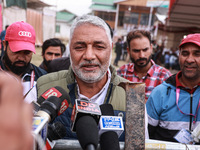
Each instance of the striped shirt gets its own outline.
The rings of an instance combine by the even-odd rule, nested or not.
[[[158,65],[152,60],[151,61],[152,65],[150,69],[148,70],[147,74],[140,79],[137,74],[134,70],[134,63],[132,63],[126,64],[122,66],[117,70],[117,74],[120,76],[133,82],[142,82],[146,84],[145,91],[145,96],[146,102],[151,92],[156,86],[160,84],[164,81],[170,76],[171,76],[171,72],[165,68]]]

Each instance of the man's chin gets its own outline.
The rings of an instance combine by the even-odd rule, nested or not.
[[[147,66],[147,64],[137,64],[138,69],[139,68],[143,68]]]

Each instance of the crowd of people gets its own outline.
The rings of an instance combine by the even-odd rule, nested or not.
[[[145,137],[158,140],[178,142],[183,143],[181,138],[180,140],[177,135],[182,134],[182,129],[192,132],[200,123],[200,112],[199,108],[200,104],[200,67],[200,34],[191,34],[184,38],[180,44],[178,50],[178,54],[175,49],[171,52],[164,50],[163,58],[159,60],[160,50],[154,41],[152,41],[150,32],[143,30],[130,31],[126,37],[126,41],[120,37],[113,48],[113,32],[107,23],[99,17],[91,15],[84,15],[76,18],[71,26],[69,45],[70,57],[62,59],[62,55],[66,47],[60,40],[55,38],[46,40],[43,44],[42,49],[43,63],[38,67],[31,63],[32,54],[35,53],[35,32],[33,28],[30,24],[23,22],[16,22],[12,24],[7,28],[5,38],[2,42],[4,47],[4,54],[1,58],[0,65],[0,110],[3,114],[8,111],[6,106],[10,105],[14,111],[8,114],[14,119],[10,120],[3,117],[5,123],[1,125],[0,135],[3,138],[4,133],[10,129],[15,132],[10,132],[5,137],[11,137],[13,142],[19,149],[23,149],[22,140],[27,137],[27,145],[23,145],[25,150],[30,144],[31,135],[26,133],[30,126],[31,115],[28,110],[32,109],[26,104],[36,100],[48,89],[52,87],[59,86],[66,90],[70,94],[71,103],[68,109],[54,120],[54,122],[60,122],[65,126],[67,133],[64,139],[77,139],[76,133],[71,131],[70,121],[75,99],[83,99],[100,105],[105,104],[112,104],[115,116],[122,116],[124,124],[126,120],[126,92],[120,83],[125,82],[138,82],[145,83],[145,97],[144,104],[146,108],[145,115]],[[118,67],[120,58],[125,60],[128,54],[131,61],[117,69],[111,64],[112,52],[115,48],[116,56],[113,64]],[[167,69],[177,69],[178,63],[180,72],[173,74]],[[21,124],[18,124],[18,120],[23,120],[29,118],[23,125],[23,130]],[[124,132],[119,140],[124,141],[125,137]],[[8,149],[2,139],[1,145]],[[162,60],[164,60],[163,66],[158,63]],[[57,70],[51,71],[48,69],[52,67]],[[16,139],[17,135],[24,138]],[[11,125],[17,124],[16,129]],[[11,87],[13,92],[8,93]]]

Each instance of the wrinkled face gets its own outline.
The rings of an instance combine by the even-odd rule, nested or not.
[[[194,44],[190,43],[183,45],[180,51],[179,58],[180,67],[182,71],[182,75],[187,79],[192,80],[199,80],[200,78],[200,47]]]
[[[49,46],[45,51],[44,56],[43,54],[43,58],[47,61],[48,61],[58,58],[62,57],[61,48],[60,46]]]
[[[130,43],[130,50],[128,47],[128,51],[130,55],[130,57],[132,61],[135,65],[135,67],[139,67],[141,68],[145,67],[150,63],[152,51],[152,46],[149,41],[148,38],[144,37],[140,38],[132,39]]]
[[[78,79],[82,80],[85,82],[89,83],[93,83],[98,81],[102,79],[106,73],[111,62],[111,57],[112,45],[110,45],[107,35],[104,29],[101,28],[90,24],[84,24],[79,26],[75,29],[70,45],[70,52],[71,62],[72,68]]]
[[[18,75],[19,75],[25,71],[32,58],[32,54],[34,53],[28,50],[24,50],[16,52],[12,52],[8,44],[5,54],[4,58],[6,66],[10,68],[12,72],[13,72]]]

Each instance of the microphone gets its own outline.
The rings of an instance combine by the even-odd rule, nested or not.
[[[89,115],[85,115],[87,116],[83,116],[79,118],[76,124],[76,131],[77,137],[81,146],[83,150],[96,150],[98,143],[98,129],[97,124],[93,117]]]
[[[70,97],[68,93],[61,87],[60,86],[57,86],[53,87],[47,90],[38,98],[37,103],[40,105],[48,98],[52,96],[55,96],[61,99],[62,101],[62,103],[60,109],[58,113],[58,116],[62,114],[68,107],[70,103]]]
[[[87,150],[94,150],[97,148],[98,142],[98,129],[97,125],[99,121],[100,115],[101,117],[101,112],[98,104],[97,103],[93,103],[85,100],[76,99],[75,102],[75,104],[73,108],[71,119],[71,130],[77,133],[77,137],[82,148],[82,149]]]
[[[101,150],[120,150],[119,141],[118,137],[119,138],[120,137],[124,130],[123,124],[122,117],[120,117],[114,116],[114,112],[113,108],[111,104],[104,104],[100,105],[100,110],[101,108],[102,115],[99,122],[99,128],[100,142]]]
[[[75,105],[73,107],[71,118],[71,130],[74,132],[76,132],[76,123],[79,118],[85,115],[91,115],[98,125],[101,114],[101,111],[99,105],[97,103],[93,103],[85,100],[76,99],[75,101]]]
[[[36,114],[36,116],[42,117],[44,118],[48,118],[48,122],[52,122],[56,117],[61,106],[62,100],[59,98],[55,96],[51,96],[45,100],[40,106],[39,110]]]
[[[39,108],[39,111],[38,111],[33,119],[34,120],[33,127],[33,131],[34,135],[41,135],[42,138],[44,142],[46,141],[47,137],[47,127],[49,122],[53,122],[53,120],[57,117],[58,113],[59,109],[60,111],[61,103],[64,101],[59,98],[55,96],[50,96],[43,102],[42,103]],[[34,146],[33,149],[36,149],[37,145],[37,144],[32,145]]]
[[[55,123],[48,125],[48,129],[47,138],[51,141],[61,139],[67,134],[65,126],[60,122],[55,122]]]

